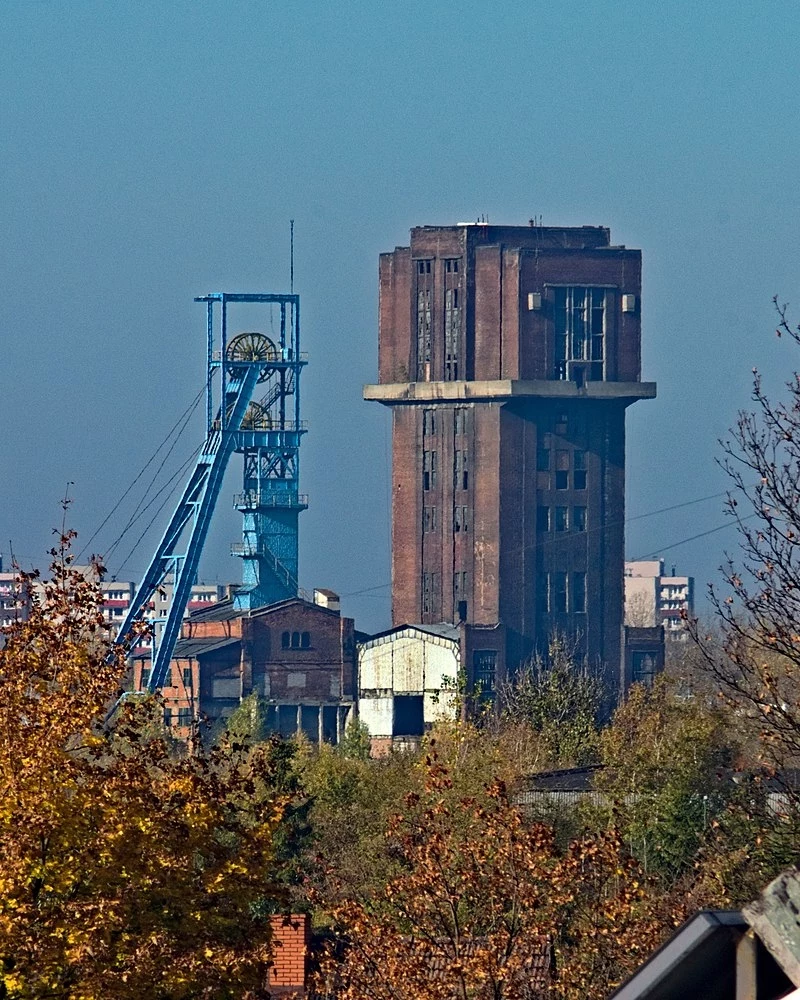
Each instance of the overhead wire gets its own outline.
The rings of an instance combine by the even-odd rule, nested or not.
[[[184,431],[189,419],[207,390],[207,380],[195,397],[181,414],[162,441],[119,498],[106,516],[92,534],[77,555],[76,560],[80,559],[100,532],[111,519],[175,432],[178,427],[182,425],[175,444]],[[158,474],[158,471],[143,495],[146,496]],[[164,462],[174,448],[174,443],[164,460]],[[163,461],[159,471],[163,468]]]

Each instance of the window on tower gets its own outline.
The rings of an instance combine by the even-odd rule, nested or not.
[[[572,287],[556,287],[554,293],[555,378],[580,382],[602,380],[604,376],[606,317],[606,290],[602,288]]]
[[[586,572],[576,572],[572,574],[572,609],[573,613],[586,613]]]
[[[454,508],[454,525],[453,523],[454,532],[466,532],[468,529],[468,507],[464,505],[456,505]]]
[[[574,489],[579,490],[585,490],[587,481],[586,462],[586,455],[585,451],[576,449],[573,454],[574,482]]]
[[[423,489],[427,491],[433,489],[436,485],[437,461],[437,452],[425,450],[423,453]]]
[[[429,436],[434,435],[436,431],[436,425],[435,410],[431,409],[425,409],[423,412],[423,436]]]
[[[457,380],[459,375],[460,308],[459,303],[459,288],[448,288],[445,292],[445,380]]]
[[[423,531],[428,532],[435,531],[437,519],[435,506],[425,506],[423,509]]]

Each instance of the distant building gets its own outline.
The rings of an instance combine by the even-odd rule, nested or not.
[[[630,561],[625,563],[625,625],[640,628],[651,628],[663,625],[666,641],[685,641],[688,637],[684,615],[691,617],[694,613],[694,577],[676,576],[673,567],[671,576],[664,575],[664,559],[643,561]]]
[[[0,557],[0,629],[27,617],[27,596],[23,592],[21,587],[18,573],[13,571],[4,571],[2,557]]]
[[[484,627],[440,623],[402,625],[367,639],[358,645],[358,709],[360,721],[368,727],[373,753],[382,754],[393,748],[402,748],[415,745],[437,720],[454,718],[463,703],[465,690],[476,692],[479,698],[491,699],[505,676],[505,631],[502,626]]]
[[[267,730],[288,738],[301,734],[314,743],[338,743],[354,708],[356,685],[356,645],[353,619],[341,617],[337,596],[330,591],[316,591],[317,602],[295,597],[253,610],[237,609],[229,598],[192,613],[183,623],[182,636],[176,644],[169,677],[160,692],[164,701],[164,721],[179,738],[187,736],[194,721],[202,718],[214,723],[229,717],[249,694],[257,693],[265,704]],[[134,689],[143,691],[149,679],[150,654],[142,653],[134,658]]]
[[[450,623],[505,628],[507,662],[512,669],[536,650],[545,653],[554,632],[574,638],[579,655],[603,673],[610,702],[621,692],[624,536],[625,412],[634,401],[655,397],[655,384],[641,381],[641,251],[612,244],[607,228],[463,224],[413,228],[409,245],[380,256],[379,382],[365,388],[364,396],[391,408],[393,429],[392,512],[392,616],[394,625]]]

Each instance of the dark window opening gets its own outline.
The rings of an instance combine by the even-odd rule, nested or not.
[[[294,736],[297,731],[297,705],[278,705],[278,731],[280,735],[286,738]]]
[[[281,638],[281,645],[283,649],[288,649],[290,646],[290,631],[283,631]]]
[[[567,578],[566,572],[560,571],[555,571],[550,574],[550,583],[552,610],[556,613],[566,613],[568,609]]]
[[[423,532],[429,532],[436,530],[436,506],[425,506],[423,509]]]
[[[191,725],[192,717],[191,709],[187,707],[179,708],[178,713],[178,725],[182,727],[187,727]]]
[[[191,667],[184,667],[182,673],[183,685],[188,688],[192,686],[192,671]]]
[[[573,508],[573,529],[577,532],[586,532],[586,514],[587,508],[584,506],[578,506]]]
[[[429,259],[427,260],[418,260],[418,274],[431,274],[431,265],[432,261]]]
[[[423,695],[395,695],[394,699],[393,736],[419,736],[424,734],[424,718]]]
[[[296,649],[300,648],[301,639],[299,632],[295,631],[296,632],[292,632],[291,639],[291,648]]]
[[[468,410],[464,407],[458,407],[454,409],[454,433],[456,436],[466,434],[467,432],[467,416]]]
[[[439,604],[438,598],[439,582],[439,577],[438,573],[432,572],[424,572],[422,582],[422,609],[423,613],[432,615],[437,613]]]
[[[566,471],[559,471],[561,470],[555,472],[555,480],[556,490],[567,490],[569,487],[569,473]]]
[[[566,532],[568,529],[568,508],[564,506],[558,506],[554,508],[555,516],[555,532]]]
[[[463,505],[456,505],[454,508],[454,522],[453,527],[455,533],[468,531],[468,507]]]
[[[429,380],[430,374],[432,331],[431,298],[431,290],[427,288],[420,288],[417,294],[417,376],[418,380],[425,381]]]
[[[423,411],[423,435],[427,436],[435,434],[435,411],[431,409],[427,409]]]
[[[446,273],[459,273],[459,259],[445,259],[445,269]]]
[[[587,485],[587,475],[586,471],[574,471],[574,490],[585,490]]]
[[[141,672],[140,683],[140,690],[144,691],[148,689],[149,682],[150,676],[150,668],[142,668]]]
[[[330,744],[336,745],[338,741],[337,726],[337,707],[325,705],[322,709],[323,741]]]
[[[537,509],[537,530],[541,532],[549,532],[550,528],[550,508],[547,506],[539,506]]]
[[[311,644],[310,633],[304,630],[301,635],[301,648],[306,649],[310,648]]]
[[[467,466],[468,454],[466,451],[454,451],[454,478],[453,485],[455,490],[467,490],[469,479]]]
[[[463,622],[467,620],[468,601],[462,600],[458,602],[457,609],[458,621]]]
[[[318,743],[319,739],[319,706],[313,705],[301,705],[301,730],[308,740],[313,743]]]
[[[575,572],[573,575],[572,609],[574,613],[586,613],[586,572]]]
[[[481,697],[491,696],[494,692],[496,681],[497,651],[493,650],[474,650],[473,655],[473,676],[475,688],[479,691]]]
[[[168,728],[172,726],[173,722],[172,719],[172,708],[165,706],[163,710],[163,722],[164,726]]]
[[[458,380],[460,326],[459,290],[455,288],[445,290],[445,380]]]
[[[550,471],[550,449],[542,447],[537,449],[537,471]]]

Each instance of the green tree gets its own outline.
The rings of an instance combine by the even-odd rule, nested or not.
[[[596,761],[598,734],[597,720],[601,702],[600,682],[590,674],[585,664],[578,664],[564,636],[554,636],[550,641],[547,656],[536,655],[521,666],[511,678],[500,687],[499,696],[504,723],[524,722],[537,734],[542,753],[541,767],[564,767],[584,765]]]

